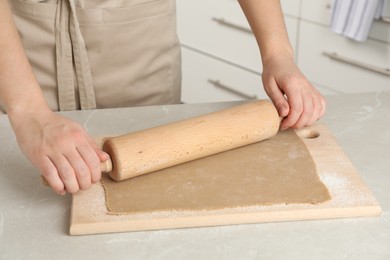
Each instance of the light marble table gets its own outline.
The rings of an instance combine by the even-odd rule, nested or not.
[[[71,196],[58,196],[42,185],[38,173],[21,154],[6,116],[0,116],[0,259],[99,259],[110,257],[114,259],[318,259],[390,259],[390,92],[332,96],[328,98],[328,111],[326,117],[322,120],[330,129],[382,206],[383,213],[380,217],[257,224],[126,233],[119,233],[73,237],[68,235],[70,212]],[[228,107],[238,103],[213,103],[203,104],[180,105],[70,112],[63,113],[79,122],[93,135],[99,136],[120,134]]]

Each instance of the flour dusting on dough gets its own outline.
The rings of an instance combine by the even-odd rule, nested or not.
[[[357,202],[365,204],[372,201],[372,197],[366,195],[369,193],[364,192],[364,193],[353,184],[346,176],[342,176],[339,174],[332,172],[324,172],[319,174],[321,180],[327,187],[330,193],[333,198],[339,198],[334,202],[344,206],[355,205]]]

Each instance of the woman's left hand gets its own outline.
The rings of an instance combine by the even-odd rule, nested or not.
[[[264,66],[262,78],[265,91],[272,101],[276,108],[279,114],[279,116],[284,118],[281,124],[281,129],[284,130],[288,128],[302,128],[313,124],[324,115],[326,108],[326,103],[324,98],[319,91],[316,90],[301,72],[295,64],[292,58],[288,55],[284,56],[280,55],[271,58],[264,62],[263,61]]]

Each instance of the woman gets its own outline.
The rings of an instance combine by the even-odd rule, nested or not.
[[[31,162],[36,166],[57,194],[73,193],[88,188],[100,179],[100,162],[109,158],[78,124],[51,111],[60,110],[89,109],[111,107],[178,103],[180,99],[180,51],[176,33],[175,0],[48,0],[44,1],[36,0],[0,0],[0,98],[3,105],[2,110],[7,112],[21,149]],[[283,119],[281,128],[301,128],[312,124],[325,114],[325,101],[321,94],[306,80],[293,61],[293,51],[288,39],[279,0],[239,0],[240,4],[250,24],[261,51],[263,66],[263,86]]]

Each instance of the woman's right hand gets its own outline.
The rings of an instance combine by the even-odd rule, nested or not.
[[[82,190],[88,189],[92,184],[97,182],[101,179],[100,163],[108,159],[108,155],[99,149],[96,143],[79,124],[67,118],[48,110],[36,111],[21,115],[12,115],[10,119],[16,135],[18,144],[23,152],[31,162],[34,165],[38,168],[41,174],[47,181],[53,190],[57,193],[63,195],[67,192],[74,193],[81,189]]]
[[[6,108],[20,148],[28,158],[40,171],[54,191],[60,194],[67,192],[73,193],[81,189],[86,189],[99,180],[101,175],[100,168],[100,162],[108,159],[108,155],[101,151],[93,140],[88,135],[81,126],[71,120],[51,111],[47,105],[39,85],[32,70],[23,48],[7,1],[0,1],[0,22],[1,26],[0,35],[0,98]]]

